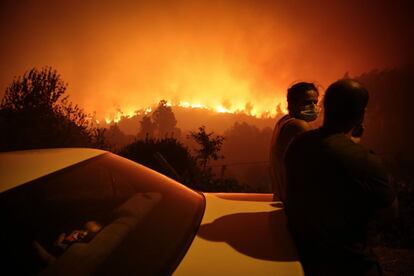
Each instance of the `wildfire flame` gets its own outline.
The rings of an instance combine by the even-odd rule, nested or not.
[[[260,109],[253,106],[249,103],[229,104],[218,104],[214,106],[208,106],[203,104],[199,102],[179,101],[175,103],[171,101],[167,101],[167,106],[175,107],[179,107],[193,109],[203,109],[219,113],[240,114],[244,114],[258,118],[273,118],[280,112],[287,115],[287,104],[283,102],[276,103],[274,109]],[[151,113],[154,109],[155,105],[152,107],[147,107],[143,109],[138,110],[132,109],[128,109],[122,112],[119,108],[116,112],[112,112],[104,119],[107,124],[117,123],[123,118],[130,118],[136,115],[147,115]],[[278,112],[277,106],[280,105],[280,109]],[[98,125],[99,123],[98,119],[97,121]]]

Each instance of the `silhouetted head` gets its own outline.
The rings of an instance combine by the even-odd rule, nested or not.
[[[359,82],[349,79],[343,79],[337,81],[330,85],[326,91],[324,98],[324,125],[334,130],[346,133],[362,123],[369,98],[368,92]]]
[[[319,94],[317,87],[313,83],[303,82],[298,82],[290,87],[288,90],[287,97],[289,115],[293,117],[307,121],[312,121],[316,119],[318,115],[318,111],[317,106]]]

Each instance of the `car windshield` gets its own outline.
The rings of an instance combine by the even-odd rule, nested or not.
[[[111,275],[126,274],[155,275],[171,274],[185,253],[196,233],[204,211],[205,203],[204,196],[166,177],[136,163],[110,153],[106,153],[0,194],[0,204],[2,220],[1,236],[2,250],[2,269],[20,274],[68,274],[72,275],[87,274]]]

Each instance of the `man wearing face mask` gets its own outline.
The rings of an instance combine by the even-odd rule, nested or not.
[[[313,83],[303,82],[299,82],[288,88],[287,98],[289,114],[281,118],[276,124],[273,133],[271,142],[270,163],[270,168],[272,179],[272,190],[275,200],[280,200],[286,204],[286,188],[284,158],[286,150],[295,137],[302,133],[312,129],[309,123],[317,118],[318,114],[318,110],[317,106],[319,94],[318,90]]]
[[[357,136],[361,136],[363,131],[362,125],[365,111],[368,101],[368,91],[356,81],[345,79],[336,82],[329,86],[324,96],[324,121],[322,127],[305,133],[293,141],[287,150],[285,158],[288,204],[286,209],[288,224],[297,246],[303,267],[306,275],[382,275],[379,264],[368,243],[369,226],[371,222],[382,223],[395,217],[397,208],[397,200],[389,182],[387,172],[378,157],[371,151],[354,141]]]

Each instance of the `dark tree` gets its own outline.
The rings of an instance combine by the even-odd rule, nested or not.
[[[90,146],[92,142],[92,129],[88,115],[83,112],[78,106],[71,103],[65,94],[67,86],[56,71],[51,68],[44,68],[40,70],[33,68],[22,76],[15,79],[6,89],[4,97],[1,102],[0,107],[0,127],[1,131],[0,150],[4,151],[11,150],[53,147],[78,146]]]
[[[212,159],[216,160],[223,157],[219,154],[223,143],[225,138],[223,136],[217,135],[213,138],[214,132],[207,133],[204,126],[200,126],[198,132],[190,132],[189,138],[192,138],[200,147],[196,152],[196,157],[201,163],[203,169],[207,169],[206,168],[208,161]]]
[[[150,138],[154,137],[154,132],[156,127],[152,120],[150,116],[144,115],[144,116],[140,122],[140,130],[138,134],[138,138],[141,139],[145,138]]]
[[[149,138],[144,140],[137,140],[123,148],[118,154],[149,167],[172,178],[193,189],[209,192],[249,192],[249,188],[239,184],[235,178],[223,177],[218,178],[214,176],[210,170],[201,169],[195,157],[192,156],[188,148],[174,138],[157,139]],[[160,154],[169,166],[165,166],[156,156]],[[172,167],[172,170],[168,167]]]
[[[120,128],[118,124],[113,124],[105,131],[104,138],[104,139],[107,143],[112,151],[116,152],[118,151],[127,145],[133,142],[134,138],[134,136],[125,134]]]
[[[157,109],[153,112],[152,117],[152,121],[155,126],[158,136],[158,138],[162,138],[175,136],[179,136],[179,129],[175,127],[177,126],[177,121],[171,107],[167,105],[167,101],[161,100],[158,105]]]
[[[126,146],[119,152],[120,155],[127,158],[140,163],[168,176],[180,181],[184,180],[185,184],[191,183],[197,170],[195,161],[186,147],[174,138],[157,139],[149,138],[144,140],[137,140]],[[164,159],[172,166],[181,178],[177,179],[176,175],[172,174],[170,170],[161,164],[157,158],[157,154],[161,154]]]
[[[106,138],[106,134],[107,130],[106,128],[102,128],[98,127],[94,129],[92,135],[92,139],[94,147],[97,148],[105,150],[111,150],[111,147]]]

